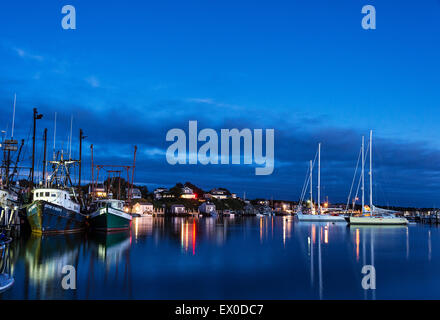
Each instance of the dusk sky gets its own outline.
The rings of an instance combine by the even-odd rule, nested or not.
[[[328,196],[330,202],[346,202],[356,164],[362,136],[374,130],[374,196],[376,205],[439,207],[440,179],[440,58],[440,1],[343,0],[297,1],[167,1],[33,1],[13,0],[0,3],[0,129],[10,131],[14,92],[17,96],[15,138],[30,138],[33,106],[45,116],[38,124],[38,161],[41,168],[42,131],[47,126],[50,151],[52,147],[54,113],[58,112],[57,147],[67,150],[71,114],[74,120],[74,153],[77,157],[78,129],[82,128],[87,138],[84,143],[84,166],[90,167],[90,143],[94,144],[96,162],[102,164],[131,164],[134,144],[139,147],[135,182],[153,188],[189,181],[207,190],[216,187],[225,187],[241,196],[298,200],[307,171],[308,161],[314,157],[318,142],[322,142],[322,197]],[[199,129],[275,128],[275,169],[271,176],[256,176],[253,165],[169,165],[164,154],[170,143],[164,139],[168,130],[178,128],[188,131],[188,120],[198,120]],[[377,13],[377,30],[365,30],[361,27],[362,7],[368,4],[375,5]],[[61,8],[68,3],[76,8],[76,30],[63,30]],[[91,172],[86,167],[83,179],[88,180]],[[28,143],[26,156],[30,156]]]

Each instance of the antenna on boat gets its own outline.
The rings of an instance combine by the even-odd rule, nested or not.
[[[369,149],[370,155],[370,169],[369,173],[370,177],[370,213],[374,212],[373,211],[373,202],[372,185],[373,181],[372,180],[372,130],[370,130],[370,143],[369,141],[370,147],[370,151]]]
[[[321,212],[320,194],[320,163],[321,147],[321,143],[319,143],[318,146],[318,188],[317,186],[318,194],[317,198],[318,204],[318,214],[322,213]]]
[[[13,110],[12,127],[11,136],[11,140],[13,140],[14,133],[15,117],[16,101],[16,95],[14,92],[14,101]]]

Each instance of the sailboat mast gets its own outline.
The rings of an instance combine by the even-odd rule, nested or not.
[[[312,176],[313,164],[311,159],[310,162],[310,200],[311,210],[313,207],[313,195],[312,180]]]
[[[321,143],[319,143],[318,146],[318,185],[317,189],[318,193],[317,199],[318,203],[318,213],[321,213],[320,193],[320,161],[321,147]]]
[[[361,212],[364,213],[364,177],[364,168],[365,164],[364,151],[364,136],[362,136],[362,148],[361,146],[362,166],[361,177],[362,183],[361,187],[362,195],[362,205]]]
[[[370,130],[370,151],[369,149],[370,157],[370,170],[369,174],[370,182],[370,211],[372,214],[373,208],[373,198],[372,187],[373,183],[372,176],[372,130]]]

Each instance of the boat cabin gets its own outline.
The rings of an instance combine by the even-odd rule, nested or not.
[[[102,208],[109,207],[120,211],[124,211],[124,202],[123,200],[113,199],[105,199],[101,200],[96,201],[96,205],[97,209]]]
[[[58,189],[44,188],[39,189],[33,189],[33,201],[37,201],[39,200],[61,206],[69,210],[79,213],[80,211],[80,205],[74,201],[72,199],[69,192],[66,190]]]

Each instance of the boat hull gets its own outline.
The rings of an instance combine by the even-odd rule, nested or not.
[[[39,200],[33,202],[27,209],[26,213],[28,221],[31,227],[32,233],[41,234],[52,234],[75,233],[84,231],[85,227],[85,216],[79,213],[45,201]]]
[[[317,222],[346,222],[345,218],[342,216],[321,215],[304,214],[297,214],[297,217],[298,221]]]
[[[97,231],[102,231],[107,232],[127,230],[131,227],[132,216],[122,211],[117,210],[113,208],[101,208],[93,213],[90,217],[90,224],[92,228]]]
[[[369,217],[349,217],[348,219],[348,223],[352,225],[407,225],[409,221],[405,218],[401,218],[397,217],[393,218],[389,218]]]

